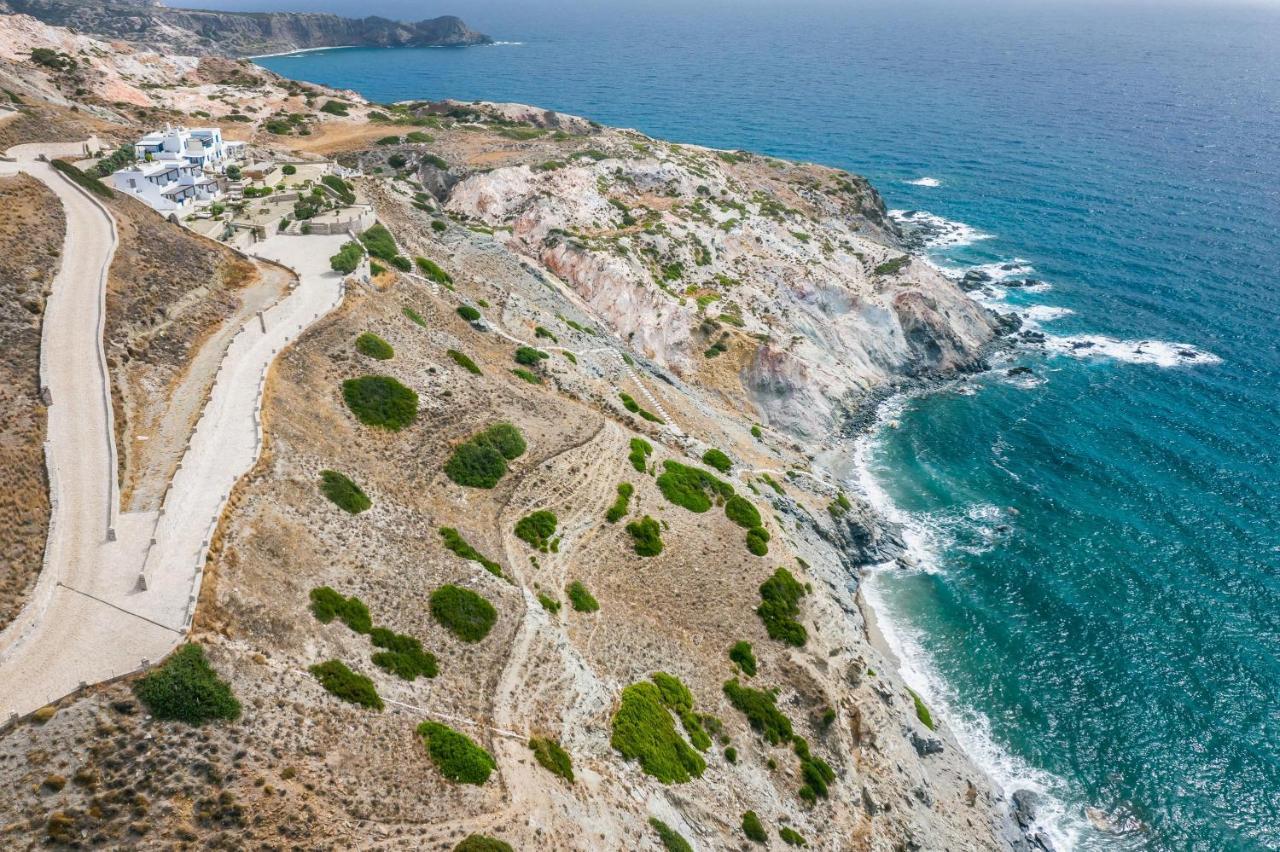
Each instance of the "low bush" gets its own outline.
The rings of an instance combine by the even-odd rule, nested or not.
[[[417,726],[417,732],[423,739],[430,758],[442,775],[456,782],[478,785],[485,783],[496,766],[494,758],[469,737],[443,724],[427,721]]]
[[[356,596],[344,597],[328,586],[313,588],[310,593],[311,610],[316,619],[323,623],[330,623],[336,618],[356,633],[369,634],[372,629],[371,617],[367,606]]]
[[[634,492],[633,486],[629,483],[624,482],[617,485],[617,497],[606,513],[606,520],[610,523],[615,523],[626,515],[629,509],[629,501]]]
[[[349,104],[340,101],[329,99],[319,109],[318,111],[346,118],[349,114],[348,110]]]
[[[399,255],[396,243],[390,231],[380,223],[376,223],[360,234],[358,238],[368,251],[370,255],[390,263]]]
[[[697,513],[706,512],[712,507],[713,499],[720,502],[735,495],[732,486],[706,471],[679,463],[673,460],[667,460],[663,462],[664,472],[657,477],[657,484],[666,499],[670,502]]]
[[[909,255],[903,255],[886,261],[876,266],[872,272],[876,275],[886,275],[896,273],[909,264],[911,259]]]
[[[507,467],[506,460],[500,452],[490,446],[470,441],[458,445],[444,467],[447,476],[454,482],[462,486],[488,489],[494,487],[506,473]]]
[[[401,169],[408,163],[408,159],[402,154],[397,153],[390,156],[387,161],[389,166],[394,169]]]
[[[781,496],[786,494],[781,485],[768,474],[764,472],[759,478],[763,481],[777,494]]]
[[[761,821],[755,812],[749,810],[743,814],[742,821],[742,829],[746,837],[753,842],[762,843],[767,843],[768,835]]]
[[[321,183],[332,191],[346,204],[353,204],[356,198],[351,185],[336,175],[327,174],[320,177]]]
[[[404,272],[409,272],[411,268],[411,263],[407,258],[402,255],[394,255],[388,262],[397,269]]]
[[[539,592],[537,598],[541,606],[547,611],[553,614],[558,613],[562,606],[561,602],[552,596],[544,592]]]
[[[756,556],[765,556],[768,552],[768,541],[771,539],[769,533],[762,527],[757,527],[747,531],[746,537],[746,546],[749,552]]]
[[[320,474],[321,478],[321,491],[328,499],[340,508],[351,514],[358,514],[369,509],[372,504],[370,499],[363,491],[358,484],[340,472],[329,470],[322,470]]]
[[[482,835],[470,835],[454,847],[453,852],[514,852],[513,847],[509,844],[497,839]]]
[[[546,769],[556,775],[566,779],[571,784],[575,781],[571,756],[554,740],[550,738],[534,737],[529,740],[528,745],[533,752],[538,763]]]
[[[339,251],[330,258],[331,269],[342,274],[351,274],[357,269],[364,254],[363,249],[356,241],[348,241],[342,245]]]
[[[658,556],[662,551],[664,546],[660,534],[660,526],[657,521],[646,515],[637,521],[633,521],[626,526],[626,531],[633,537],[634,550],[637,555],[647,557]]]
[[[552,340],[553,342],[558,343],[558,339],[555,334],[545,327],[539,325],[535,327],[535,337],[540,338],[547,338]]]
[[[745,715],[751,727],[759,733],[772,745],[790,741],[793,735],[792,725],[788,717],[776,707],[776,691],[765,691],[743,686],[735,678],[723,684],[723,691],[732,705]]]
[[[803,646],[807,640],[807,630],[798,621],[800,598],[806,594],[806,589],[784,568],[778,568],[773,575],[760,586],[761,603],[756,612],[762,620],[770,637],[796,647]]]
[[[648,822],[658,835],[661,842],[666,852],[694,852],[693,848],[685,838],[665,823],[655,817],[651,817]]]
[[[481,312],[472,306],[463,304],[457,308],[457,314],[465,320],[469,322],[475,322],[481,318]]]
[[[401,144],[401,137],[397,135],[388,135],[380,138],[376,140],[376,144],[382,146],[391,146]]]
[[[729,652],[729,658],[746,676],[754,676],[758,671],[757,661],[754,655],[752,646],[750,642],[744,640],[734,643]]]
[[[527,383],[538,385],[544,384],[542,377],[530,371],[519,368],[512,368],[511,373]]]
[[[309,667],[309,671],[313,674],[325,689],[342,700],[368,708],[382,711],[384,705],[371,679],[353,671],[340,661],[330,660]]]
[[[485,569],[496,576],[506,578],[500,565],[482,554],[469,544],[455,528],[441,527],[439,532],[447,549],[464,559],[480,563]]]
[[[284,164],[281,168],[282,174],[286,176],[291,176],[296,175],[297,171],[296,165],[288,164]]]
[[[539,361],[547,359],[549,356],[547,353],[532,347],[525,346],[521,346],[516,349],[514,356],[514,360],[519,364],[526,366],[537,366]]]
[[[693,697],[687,686],[677,678],[665,672],[655,672],[651,678],[658,689],[663,704],[678,716],[693,746],[700,751],[707,751],[713,743],[704,728],[700,717],[693,712]]]
[[[643,770],[664,783],[682,783],[701,776],[705,769],[705,761],[679,734],[656,686],[646,682],[630,684],[622,692],[620,705],[613,718],[611,744],[628,760],[638,760]]]
[[[388,629],[379,627],[372,630],[371,639],[374,646],[385,649],[372,655],[372,663],[408,681],[412,681],[421,676],[434,679],[438,673],[438,665],[436,657],[431,653],[424,651],[419,640],[411,636],[395,633]]]
[[[420,144],[432,142],[432,137],[424,132],[420,131],[412,131],[404,136],[406,142]]]
[[[371,375],[343,381],[343,395],[346,403],[356,417],[366,425],[397,432],[416,421],[418,407],[418,394],[390,376]]]
[[[794,830],[789,827],[784,826],[779,829],[779,836],[787,845],[799,847],[806,847],[807,843],[804,837]]]
[[[497,611],[484,597],[470,590],[447,583],[433,592],[429,600],[431,613],[435,619],[461,640],[472,643],[479,642],[487,636],[497,619]]]
[[[82,171],[70,162],[58,159],[50,161],[51,166],[66,176],[73,182],[92,193],[100,197],[109,199],[114,197],[114,191],[97,178]]]
[[[201,646],[188,642],[182,646],[160,666],[136,682],[133,687],[134,693],[156,719],[177,721],[196,726],[215,720],[235,720],[241,715],[241,705],[232,692],[229,684],[221,679],[209,664]]]
[[[707,450],[702,457],[703,463],[723,473],[727,473],[732,467],[732,460],[724,453],[718,449],[713,448]]]
[[[907,688],[913,700],[916,714],[919,721],[931,730],[936,730],[936,723],[927,707],[924,703],[922,699],[915,691]]]
[[[643,408],[628,394],[620,391],[619,395],[624,407],[630,412],[636,414],[649,422],[662,423],[663,419]]]
[[[506,460],[510,461],[522,455],[526,449],[526,443],[517,428],[509,422],[501,421],[490,426],[472,438],[473,441],[492,447],[501,453]]]
[[[573,581],[565,590],[575,611],[587,613],[597,612],[600,608],[598,602],[594,597],[580,581]]]
[[[551,538],[554,536],[558,523],[556,515],[552,512],[547,510],[538,510],[523,517],[515,524],[514,531],[516,537],[544,553],[549,551]]]
[[[738,495],[734,495],[725,502],[725,515],[736,524],[747,529],[753,529],[761,526],[761,517],[755,506],[748,500]]]
[[[468,371],[475,375],[481,375],[482,371],[474,361],[467,355],[457,350],[452,349],[448,349],[446,354],[456,363]]]
[[[630,450],[629,459],[634,469],[641,473],[645,473],[647,466],[647,458],[653,451],[652,445],[642,438],[632,438],[630,441]]]
[[[371,332],[365,332],[357,337],[355,345],[357,350],[362,354],[378,360],[390,360],[394,355],[394,350],[386,341],[379,336]]]
[[[423,275],[439,283],[446,284],[452,284],[453,280],[446,271],[433,261],[425,257],[417,256],[414,261]],[[433,224],[433,226],[438,223],[444,225],[437,220]],[[436,230],[443,230],[442,228]]]
[[[726,760],[731,764],[737,764],[738,754],[736,748],[729,746],[724,749],[724,755]]]
[[[415,309],[405,306],[403,310],[404,315],[416,324],[422,327],[426,327],[426,320]]]

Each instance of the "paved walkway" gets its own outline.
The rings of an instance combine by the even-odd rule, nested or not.
[[[82,683],[98,682],[139,668],[143,660],[158,660],[185,638],[198,592],[209,534],[233,484],[254,462],[261,444],[259,410],[265,372],[276,352],[342,299],[341,280],[326,263],[345,237],[274,237],[257,246],[258,253],[297,269],[301,284],[264,314],[265,333],[257,319],[250,320],[230,345],[200,422],[159,512],[119,514],[115,451],[102,338],[106,277],[115,247],[115,227],[106,209],[35,156],[76,156],[84,149],[81,143],[19,147],[8,152],[18,163],[4,163],[4,171],[21,170],[44,182],[63,203],[68,223],[62,263],[46,308],[41,351],[42,383],[51,393],[46,450],[51,486],[51,522],[44,567],[30,601],[0,637],[0,718],[31,711],[76,689]]]

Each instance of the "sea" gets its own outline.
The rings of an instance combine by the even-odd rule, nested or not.
[[[675,140],[825,163],[869,176],[921,251],[956,278],[975,268],[985,277],[973,295],[1044,335],[1043,343],[998,357],[986,373],[884,403],[876,430],[848,443],[857,488],[907,531],[910,564],[878,567],[862,582],[909,682],[1006,792],[1033,790],[1038,822],[1059,850],[1280,850],[1280,5],[1219,2],[922,2],[479,0],[451,10],[499,43],[463,49],[339,49],[258,60],[283,75],[353,89],[374,100],[450,98],[526,102]],[[333,11],[422,18],[420,2],[330,0]]]

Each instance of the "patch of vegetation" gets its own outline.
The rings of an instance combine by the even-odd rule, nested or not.
[[[109,199],[114,197],[115,192],[97,178],[82,171],[71,163],[60,159],[50,160],[50,165],[65,175],[73,182],[92,193],[100,197]]]
[[[794,830],[789,827],[784,826],[779,829],[779,836],[787,845],[799,847],[806,847],[807,843],[804,837]]]
[[[566,350],[561,352],[561,353],[565,359],[576,365],[578,362],[576,355],[572,352]]]
[[[362,354],[378,360],[390,360],[394,355],[394,350],[383,338],[371,332],[365,332],[357,337],[355,344],[357,350]]]
[[[762,527],[758,527],[748,530],[746,537],[746,546],[749,552],[756,556],[765,556],[768,552],[768,541],[771,539],[769,533]]]
[[[446,354],[457,364],[475,375],[481,375],[482,371],[470,357],[460,351],[452,349],[448,349]]]
[[[728,655],[730,660],[747,676],[753,676],[757,673],[758,667],[751,643],[743,640],[734,644],[731,648]]]
[[[762,473],[759,478],[767,484],[774,492],[780,496],[786,495],[782,486],[767,473]]]
[[[108,177],[116,171],[134,162],[134,150],[130,144],[119,148],[107,157],[100,159],[91,171],[94,176],[100,178]]]
[[[763,433],[761,427],[757,424],[752,426],[750,431],[753,437],[759,440],[763,438]]]
[[[734,495],[725,502],[725,515],[738,526],[749,529],[753,529],[761,526],[761,517],[755,506],[748,500],[738,495]]]
[[[547,510],[538,510],[521,518],[514,527],[514,534],[520,539],[541,552],[545,553],[549,551],[551,540],[555,533],[558,522],[556,515],[552,512]]]
[[[397,432],[416,421],[418,407],[418,394],[390,376],[371,375],[343,381],[343,396],[346,403],[356,417],[366,425]]]
[[[325,624],[330,623],[336,618],[344,623],[348,628],[357,633],[368,634],[372,631],[372,621],[368,607],[356,596],[344,597],[329,586],[323,586],[312,589],[310,593],[311,610],[316,619]]]
[[[652,445],[642,438],[632,438],[630,441],[630,450],[629,459],[634,469],[641,473],[645,473],[647,466],[647,458],[653,451]]]
[[[461,485],[480,488],[492,488],[506,472],[506,462],[515,459],[525,451],[526,444],[518,430],[509,423],[502,422],[493,425],[457,447],[444,468],[451,480]]]
[[[876,266],[872,272],[876,275],[886,275],[896,273],[910,263],[911,259],[909,255],[905,255],[888,260]]]
[[[656,686],[645,681],[628,685],[622,692],[620,706],[613,718],[611,744],[628,760],[638,760],[643,770],[664,783],[682,783],[701,776],[705,769],[705,763],[700,755],[680,736]]]
[[[822,759],[812,754],[807,741],[803,737],[796,736],[793,743],[793,750],[800,759],[801,776],[805,782],[799,792],[800,797],[811,804],[818,798],[829,798],[829,785],[835,782],[835,771]]]
[[[754,842],[761,843],[767,843],[768,835],[761,821],[755,812],[749,810],[743,814],[741,823],[743,832],[748,839]]]
[[[399,255],[396,243],[389,230],[380,223],[376,223],[368,229],[360,234],[358,238],[372,257],[378,258],[399,267],[408,261]]]
[[[76,59],[68,54],[49,47],[36,47],[31,50],[29,55],[32,62],[57,72],[67,72],[77,67],[78,63]]]
[[[319,111],[341,117],[345,117],[349,116],[348,108],[349,104],[340,101],[329,99],[319,109]]]
[[[799,601],[806,593],[805,587],[786,569],[780,567],[759,588],[762,601],[757,611],[770,637],[796,647],[803,646],[807,640],[807,630],[797,619],[800,612]]]
[[[428,164],[441,171],[447,171],[449,167],[448,163],[440,156],[428,153],[422,156],[422,162]]]
[[[659,691],[663,704],[678,716],[693,746],[700,751],[707,751],[712,745],[711,738],[706,732],[699,716],[693,712],[693,697],[687,686],[677,678],[665,672],[655,672],[651,678]]]
[[[536,367],[540,361],[550,357],[547,353],[532,347],[525,346],[521,346],[516,349],[514,356],[516,363],[526,366]]]
[[[724,453],[720,449],[713,448],[707,450],[702,457],[702,462],[707,465],[723,473],[727,473],[732,467],[732,460]]]
[[[574,610],[578,612],[589,613],[598,611],[600,607],[598,602],[594,597],[580,581],[574,581],[565,589]]]
[[[481,318],[481,312],[472,306],[463,304],[457,308],[457,314],[465,320],[469,322],[475,322]]]
[[[614,503],[606,512],[606,520],[610,523],[615,523],[627,514],[629,507],[629,501],[634,492],[634,487],[629,483],[624,482],[617,485],[617,497]]]
[[[729,746],[724,749],[725,759],[731,764],[736,764],[738,756],[736,748]]]
[[[309,670],[326,690],[343,700],[371,709],[382,711],[384,705],[371,679],[353,671],[340,661],[330,660],[323,663],[310,666]]]
[[[633,539],[634,549],[637,555],[648,557],[659,555],[662,551],[664,546],[660,534],[661,530],[657,521],[647,515],[639,520],[627,524],[626,529]]]
[[[511,373],[527,383],[538,385],[544,384],[542,377],[530,371],[519,368],[512,368]]]
[[[453,852],[514,852],[513,847],[509,844],[491,837],[480,835],[470,835],[454,847]]]
[[[506,578],[500,565],[482,554],[469,544],[455,528],[441,527],[439,532],[447,549],[464,559],[480,563],[485,569],[496,576]]]
[[[936,730],[936,723],[927,707],[920,696],[913,690],[908,687],[908,691],[913,699],[916,714],[919,721],[931,730]]]
[[[412,681],[419,677],[435,678],[438,673],[438,665],[436,657],[431,653],[424,651],[419,640],[411,636],[395,633],[388,629],[379,627],[371,631],[371,640],[374,646],[385,649],[372,655],[372,663],[408,681]]]
[[[828,512],[834,517],[838,518],[845,514],[852,508],[852,504],[844,493],[840,492],[836,498],[827,507]]]
[[[433,261],[424,257],[418,256],[413,259],[415,263],[423,275],[441,284],[450,285],[453,283],[453,279],[446,271]],[[443,223],[438,220],[434,220],[432,225],[440,224],[442,227],[436,230],[444,230]]]
[[[679,463],[673,460],[667,460],[663,462],[664,472],[657,477],[656,483],[666,499],[670,502],[697,513],[707,512],[711,507],[713,499],[717,501],[723,501],[735,495],[732,486],[706,471]]]
[[[202,647],[194,643],[187,643],[182,646],[159,667],[136,682],[133,687],[134,693],[156,719],[177,721],[196,726],[215,720],[235,720],[241,715],[241,705],[232,692],[229,684],[220,678],[207,661]]]
[[[472,643],[479,642],[487,636],[497,619],[497,611],[484,597],[468,589],[447,583],[435,590],[430,597],[430,609],[434,618],[461,640]]]
[[[677,832],[665,823],[655,817],[651,817],[648,822],[658,835],[661,842],[666,852],[693,852],[693,847]]]
[[[404,315],[416,324],[422,327],[426,327],[427,324],[425,318],[414,309],[406,306],[402,310]]]
[[[422,131],[411,131],[404,137],[406,142],[422,144],[431,142],[433,137]]]
[[[552,596],[544,592],[539,592],[537,598],[541,606],[547,611],[553,614],[558,613],[562,606],[561,602]]]
[[[342,245],[338,252],[330,258],[331,269],[342,274],[351,274],[357,269],[364,255],[364,251],[356,241],[348,241]]]
[[[388,136],[382,137],[376,140],[376,145],[387,146],[391,146],[401,144],[401,137],[397,135],[390,135]]]
[[[724,693],[732,705],[745,715],[751,727],[759,733],[772,745],[790,741],[793,735],[792,725],[788,717],[776,707],[776,690],[765,691],[742,686],[735,677],[723,685]]]
[[[320,488],[325,497],[343,510],[351,514],[358,514],[369,509],[372,504],[370,499],[363,491],[358,484],[340,472],[326,469],[320,472],[321,482]]]
[[[298,169],[294,165],[286,163],[281,168],[282,174],[285,176],[291,176],[296,175]]]
[[[556,775],[566,779],[571,785],[575,780],[571,757],[554,739],[541,737],[534,737],[529,740],[528,745],[533,752],[538,763],[546,769]]]
[[[660,423],[663,422],[661,418],[643,408],[628,394],[624,392],[619,392],[619,396],[625,409],[650,422]]]
[[[558,338],[549,330],[539,325],[535,327],[535,338],[550,338],[553,342],[558,343]]]
[[[354,192],[350,184],[337,175],[328,174],[320,176],[321,183],[332,191],[345,204],[349,205],[354,203],[356,199]]]
[[[416,728],[417,732],[423,739],[430,758],[442,775],[456,782],[478,785],[485,783],[496,766],[494,758],[485,750],[464,734],[440,723],[425,721]]]

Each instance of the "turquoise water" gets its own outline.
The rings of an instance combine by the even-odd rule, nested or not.
[[[461,50],[346,50],[262,60],[286,75],[357,89],[373,99],[453,97],[527,101],[676,139],[819,161],[867,174],[895,208],[922,210],[967,227],[931,251],[939,264],[954,269],[1016,259],[1048,288],[1011,289],[1003,301],[1037,322],[1057,351],[1088,335],[1094,352],[1025,353],[968,384],[897,404],[860,456],[876,482],[871,495],[909,527],[918,569],[879,571],[869,585],[916,683],[959,730],[965,744],[1006,784],[1043,790],[1042,815],[1062,847],[1231,851],[1280,848],[1280,454],[1280,12],[1277,7],[933,4],[708,5],[492,3],[461,11],[472,25],[512,44]],[[1013,362],[1032,367],[1034,378],[1005,376]],[[1193,365],[1176,355],[1180,349],[1204,354]],[[1103,830],[1083,816],[1093,806]],[[389,1],[373,11],[405,12]]]

